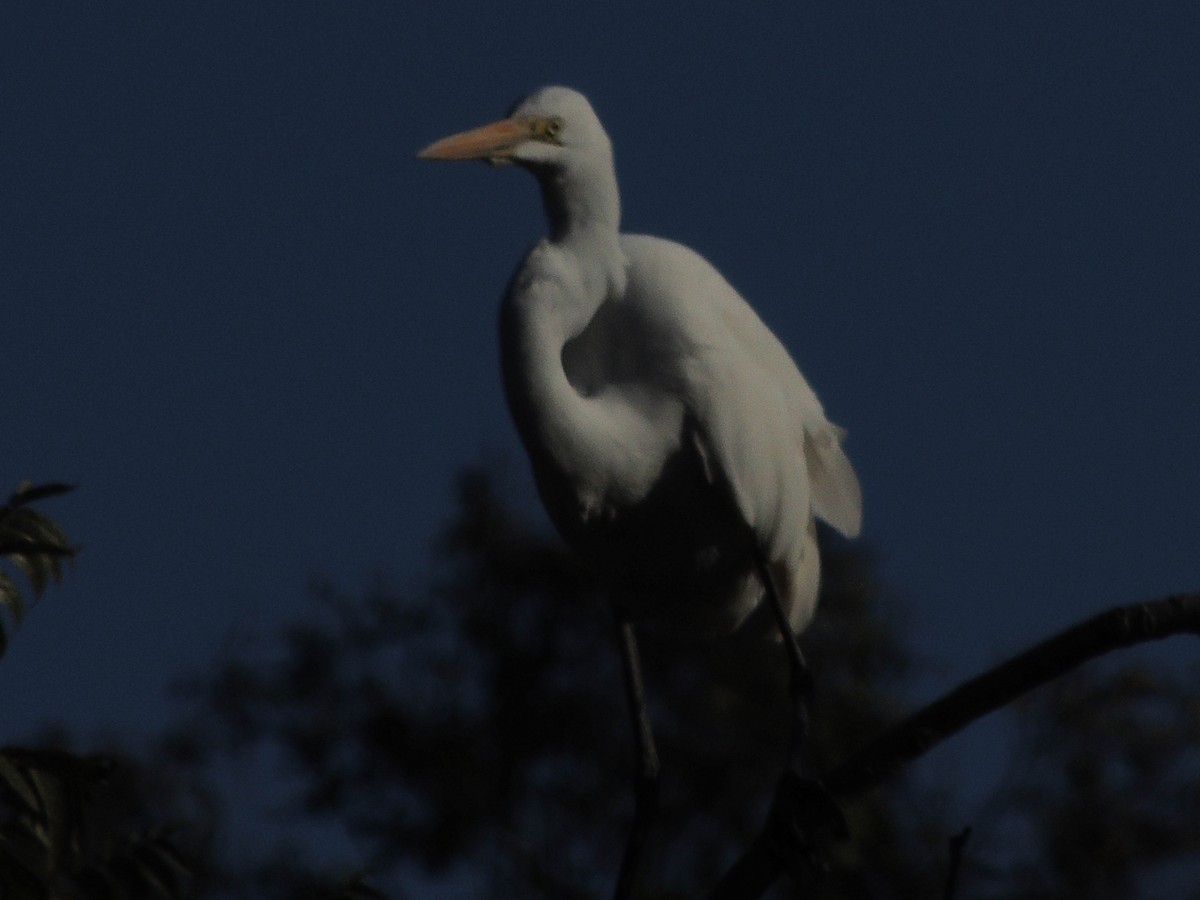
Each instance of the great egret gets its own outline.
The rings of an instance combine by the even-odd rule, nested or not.
[[[541,498],[561,535],[608,582],[619,621],[645,788],[658,767],[641,694],[632,622],[694,637],[717,635],[735,630],[774,588],[780,625],[793,634],[805,626],[813,614],[820,577],[814,518],[822,519],[847,536],[858,534],[861,515],[860,485],[841,447],[842,432],[826,419],[822,406],[781,343],[716,269],[694,251],[666,239],[619,233],[620,204],[610,140],[585,96],[565,87],[546,87],[518,103],[506,119],[436,141],[418,154],[423,158],[514,163],[532,172],[540,186],[550,234],[531,249],[509,284],[500,312],[501,361],[508,404],[530,459]],[[632,879],[628,852],[621,882]]]

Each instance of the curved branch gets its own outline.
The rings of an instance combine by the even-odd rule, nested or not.
[[[1200,594],[1188,594],[1112,609],[1074,626],[968,681],[886,731],[883,735],[828,773],[823,783],[834,799],[843,801],[874,787],[896,774],[901,768],[977,720],[1088,661],[1132,645],[1188,633],[1200,636]],[[785,868],[764,831],[724,877],[710,897],[714,900],[745,900],[761,896]]]
[[[961,685],[895,726],[828,774],[825,786],[838,798],[845,798],[874,787],[942,741],[978,719],[1010,703],[1018,697],[1102,655],[1123,648],[1184,633],[1200,634],[1200,593],[1115,608],[1072,627]]]

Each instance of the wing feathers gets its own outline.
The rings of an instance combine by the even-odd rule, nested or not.
[[[692,413],[713,464],[722,471],[744,516],[774,560],[797,563],[803,555],[810,518],[816,515],[849,537],[858,533],[861,522],[861,495],[857,478],[841,447],[842,431],[826,419],[822,406],[788,352],[747,303],[712,266],[690,250],[672,242],[638,236],[621,237],[631,263],[630,298],[647,321],[672,334],[673,348],[687,351],[670,355],[683,367],[670,375]]]
[[[827,429],[815,433],[805,430],[805,456],[812,485],[813,513],[848,538],[857,537],[861,527],[862,504],[861,491],[857,477],[840,444],[844,431],[830,424]]]

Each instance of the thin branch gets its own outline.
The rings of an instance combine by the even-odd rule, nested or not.
[[[1113,609],[1070,628],[960,686],[894,726],[827,775],[823,783],[835,800],[843,801],[879,785],[944,740],[1024,694],[1096,658],[1119,649],[1180,634],[1200,635],[1200,594],[1188,594]],[[710,897],[725,900],[750,900],[761,896],[786,868],[764,831],[726,874]]]
[[[646,702],[640,655],[633,624],[622,620],[618,624],[621,655],[627,702],[633,726],[636,754],[635,806],[633,821],[622,858],[614,894],[615,900],[626,900],[633,897],[649,843],[651,828],[658,812],[660,764]]]
[[[974,722],[1026,693],[1098,657],[1122,648],[1186,633],[1200,635],[1200,594],[1173,596],[1161,600],[1112,609],[1068,629],[971,680],[900,723],[827,775],[826,786],[838,798],[847,798],[878,785],[937,744]]]
[[[949,861],[943,900],[954,900],[966,844],[972,834],[971,826],[966,826],[957,834],[951,837],[949,841]]]

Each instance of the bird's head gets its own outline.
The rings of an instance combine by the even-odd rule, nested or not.
[[[533,169],[565,169],[575,160],[580,160],[600,154],[611,160],[611,146],[607,135],[589,102],[582,94],[568,88],[553,86],[540,89],[517,103],[505,119],[441,139],[420,151],[419,158],[449,160],[482,159],[496,165],[514,163]]]

